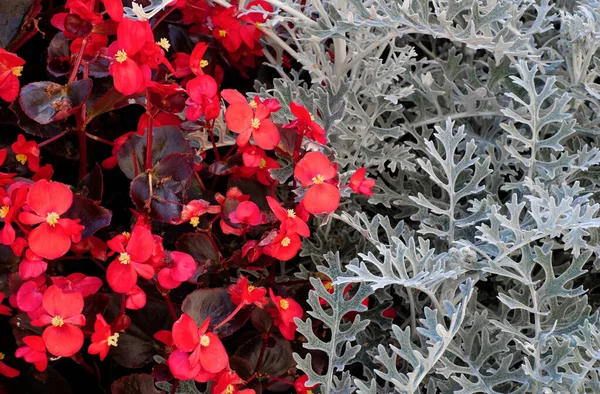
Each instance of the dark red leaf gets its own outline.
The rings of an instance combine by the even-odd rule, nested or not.
[[[124,377],[112,383],[111,388],[112,394],[158,394],[159,392],[154,385],[154,378],[148,374],[133,374]]]

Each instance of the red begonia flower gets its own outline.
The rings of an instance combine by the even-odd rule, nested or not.
[[[151,233],[147,228],[140,226],[135,226],[125,247],[118,236],[108,242],[109,247],[120,255],[109,265],[106,275],[108,283],[115,292],[122,293],[127,293],[135,287],[138,278],[138,274],[146,279],[151,279],[154,275],[154,268],[148,264],[144,264],[151,256],[154,250],[154,240]]]
[[[175,344],[174,344],[172,335],[171,331],[165,330],[158,330],[153,336],[155,339],[164,344],[168,347],[172,349],[176,348]]]
[[[24,282],[19,288],[16,295],[16,304],[18,308],[25,312],[31,312],[36,310],[42,303],[44,291],[46,290],[45,277],[40,276],[31,280]]]
[[[230,221],[235,224],[240,224],[250,226],[256,226],[262,223],[262,215],[259,208],[254,202],[248,201],[243,201],[236,207],[235,211],[230,213],[229,216]]]
[[[102,261],[106,261],[107,257],[107,251],[108,247],[106,243],[98,237],[94,236],[90,236],[77,243],[72,244],[71,249],[79,258],[88,251],[91,255],[91,256]]]
[[[136,285],[132,290],[127,293],[126,303],[125,304],[127,309],[136,310],[142,309],[146,305],[147,299],[146,293],[138,286]]]
[[[131,134],[135,134],[132,132],[128,132],[119,137],[114,140],[110,158],[105,159],[102,163],[102,167],[106,169],[112,169],[116,167],[118,163],[118,153],[122,146],[128,139]]]
[[[7,365],[2,361],[5,357],[5,354],[0,352],[0,374],[9,378],[13,378],[19,375],[20,373],[19,371]]]
[[[10,307],[5,305],[3,305],[1,304],[5,296],[3,293],[0,293],[0,315],[12,316],[12,311]]]
[[[11,147],[16,156],[16,160],[23,165],[28,164],[28,168],[33,172],[37,172],[40,168],[40,151],[36,142],[34,141],[26,141],[25,137],[20,133],[17,138],[17,141],[12,144]]]
[[[299,250],[301,249],[302,241],[297,233],[290,233],[280,232],[264,249],[265,254],[282,261],[287,261],[295,257]]]
[[[259,257],[263,254],[263,249],[262,245],[259,245],[258,241],[254,240],[247,240],[242,247],[242,257],[247,258],[250,263],[257,261]]]
[[[79,242],[84,227],[78,224],[80,219],[74,220],[60,217],[72,206],[73,194],[63,183],[40,180],[31,186],[27,198],[27,204],[32,212],[23,211],[19,215],[19,219],[22,223],[32,225],[41,223],[29,233],[28,239],[31,250],[37,255],[51,260],[63,256],[68,252],[73,241]]]
[[[174,289],[192,277],[196,270],[197,264],[191,255],[182,252],[174,251],[170,253],[168,265],[167,267],[161,269],[158,273],[158,283],[165,289]]]
[[[0,98],[8,102],[14,101],[17,97],[20,89],[20,83],[18,77],[21,75],[25,61],[16,55],[7,51],[0,47]]]
[[[31,178],[32,181],[36,182],[43,179],[50,181],[54,172],[52,165],[48,164],[46,164],[40,167],[40,168]]]
[[[219,372],[228,367],[229,363],[227,353],[221,341],[217,335],[211,332],[207,332],[210,323],[210,319],[205,320],[199,329],[194,320],[188,315],[184,313],[174,324],[172,333],[174,342],[178,349],[189,354],[189,364],[194,370],[198,364],[201,368],[196,372],[196,376],[202,370],[214,374]]]
[[[66,293],[80,293],[84,298],[92,294],[94,294],[99,290],[103,283],[101,279],[96,277],[88,276],[82,273],[74,273],[67,276],[68,277],[56,276],[51,278],[54,285],[58,287]]]
[[[277,161],[267,156],[264,150],[254,145],[246,145],[246,147],[240,149],[244,165],[237,170],[234,177],[247,178],[256,177],[257,181],[266,186],[279,183],[273,179],[269,171],[271,169],[276,169],[280,167]]]
[[[220,113],[221,108],[218,96],[218,87],[216,81],[210,75],[200,75],[189,81],[186,86],[186,90],[190,98],[186,102],[187,105],[185,113],[188,120],[195,121],[204,115],[207,120],[215,119]]]
[[[47,267],[47,263],[40,257],[34,254],[31,249],[27,249],[25,253],[25,258],[20,262],[18,270],[20,275],[23,280],[31,279],[37,277],[46,272]]]
[[[22,182],[13,183],[6,192],[4,189],[0,188],[0,220],[3,220],[4,225],[0,231],[0,243],[4,245],[12,245],[16,237],[16,233],[12,225],[16,218],[19,211],[25,204],[27,199],[28,187],[29,185]]]
[[[309,213],[316,214],[331,213],[339,206],[340,194],[338,187],[325,181],[333,179],[336,175],[336,168],[332,165],[325,155],[319,152],[309,152],[299,161],[295,168],[294,173],[295,177],[301,182],[302,186],[310,186],[303,199],[304,206]]]
[[[306,375],[301,375],[294,383],[294,387],[296,391],[297,394],[312,394],[312,390],[316,388],[317,386],[318,385],[314,385],[309,387],[306,386],[306,382],[308,381],[308,376]]]
[[[195,378],[200,372],[202,368],[200,364],[191,365],[188,353],[181,350],[174,350],[169,356],[167,363],[169,367],[171,372],[175,378],[182,380],[189,380]]]
[[[208,48],[208,44],[204,42],[197,43],[192,52],[189,59],[189,67],[191,72],[198,76],[204,74],[203,68],[208,65],[208,61],[203,59],[205,53]]]
[[[356,193],[363,194],[370,197],[374,193],[372,189],[375,184],[375,180],[371,179],[365,179],[366,172],[366,168],[360,168],[351,176],[349,187]]]
[[[252,101],[252,105],[247,103],[245,99],[241,101],[238,96],[229,91],[222,91],[222,97],[231,104],[227,108],[225,114],[225,120],[229,129],[238,134],[237,143],[241,148],[247,145],[252,136],[255,142],[260,148],[270,150],[274,148],[279,144],[280,138],[279,129],[267,118],[271,115],[271,110],[263,104],[256,104],[256,101]]]
[[[295,336],[295,332],[297,327],[296,323],[294,322],[294,318],[302,318],[304,312],[303,312],[302,308],[297,302],[290,298],[283,298],[275,295],[272,289],[269,289],[270,296],[276,308],[275,314],[270,310],[271,314],[274,319],[274,324],[278,326],[282,335],[289,340],[293,340]]]
[[[106,321],[101,314],[97,314],[95,323],[94,324],[94,333],[91,337],[92,344],[89,345],[88,350],[88,354],[99,354],[100,360],[104,360],[108,353],[111,345],[117,347],[118,343],[119,333],[113,333],[110,325]]]
[[[274,198],[267,196],[266,198],[270,208],[281,223],[281,232],[288,234],[297,234],[306,237],[310,237],[310,231],[306,222],[296,215],[296,211],[293,209],[284,209]]]
[[[39,318],[32,321],[31,325],[39,327],[47,326],[42,333],[42,337],[47,348],[50,353],[56,356],[69,357],[81,349],[84,339],[83,333],[78,326],[84,326],[86,321],[85,316],[81,314],[84,305],[83,296],[79,293],[65,293],[58,287],[53,285],[46,290],[43,297],[42,304],[44,312]]]
[[[235,305],[251,305],[253,304],[260,308],[264,307],[268,302],[266,298],[266,289],[262,287],[257,287],[248,284],[248,278],[245,276],[241,276],[236,282],[236,283],[228,287],[228,293],[230,294],[231,300]]]
[[[208,213],[215,214],[221,212],[221,207],[218,205],[212,205],[207,201],[199,199],[201,200],[193,200],[191,201],[183,207],[181,216],[179,220],[176,224],[181,223],[189,222],[192,226],[197,227],[199,223],[199,218]]]
[[[25,336],[22,340],[25,345],[17,349],[14,355],[19,358],[23,358],[26,362],[34,364],[34,366],[38,371],[43,372],[47,368],[48,360],[46,350],[46,346],[41,336]]]
[[[215,380],[216,384],[213,384],[211,390],[211,394],[253,394],[256,392],[252,389],[245,389],[239,390],[237,385],[241,385],[245,383],[245,381],[239,377],[235,371],[227,370],[222,372],[217,376]]]
[[[314,121],[314,117],[310,113],[305,107],[294,102],[290,102],[290,109],[292,113],[296,118],[295,120],[285,125],[286,128],[294,128],[298,134],[314,140],[322,144],[326,144],[328,142],[325,138],[325,131],[318,123]]]
[[[240,22],[233,15],[236,11],[236,7],[230,7],[219,13],[214,13],[210,16],[212,21],[215,26],[212,32],[214,38],[221,42],[222,44],[228,52],[235,52],[240,46],[242,42],[242,38],[240,32]]]

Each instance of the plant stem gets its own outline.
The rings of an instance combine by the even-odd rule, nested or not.
[[[231,320],[245,305],[244,303],[240,303],[232,313],[231,313],[222,321],[215,327],[214,327],[213,331],[215,331],[219,328],[223,326]]]
[[[207,127],[211,141],[213,148],[214,153],[217,161],[221,161],[220,155],[217,148],[215,137],[213,132],[214,126],[214,121],[212,121],[208,127]]]
[[[114,143],[105,139],[102,138],[86,132],[86,136],[91,139],[108,145],[110,146],[114,146]]]
[[[55,136],[48,139],[38,144],[39,149],[40,148],[54,141],[59,139],[68,133],[69,129],[68,129],[66,130],[65,130]]]
[[[176,379],[172,387],[170,394],[175,394],[179,386],[180,382],[180,380],[178,379]]]
[[[150,94],[148,88],[146,91],[146,112],[148,116],[148,121],[146,133],[146,153],[145,168],[147,171],[152,169],[152,152],[153,132],[152,128],[153,124],[153,118],[151,106]]]
[[[80,50],[77,57],[74,67],[71,72],[68,82],[69,83],[73,82],[76,79],[86,46],[87,46],[88,39],[87,37],[83,39]]]

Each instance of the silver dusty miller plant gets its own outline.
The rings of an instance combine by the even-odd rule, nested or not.
[[[373,197],[354,199],[334,214],[304,246],[305,268],[299,276],[307,279],[316,270],[334,279],[333,293],[328,292],[317,278],[310,279],[315,289],[309,294],[310,318],[297,323],[308,353],[294,357],[320,393],[600,393],[600,323],[595,292],[600,258],[600,206],[597,202],[600,182],[600,117],[600,1],[545,0],[268,0],[276,9],[265,31],[265,55],[280,77],[270,86],[257,84],[256,90],[261,96],[299,102],[315,114],[326,129],[329,147],[340,166],[343,183],[360,166],[377,180]],[[284,54],[292,59],[296,72],[285,74],[281,66]],[[314,324],[322,324],[328,336],[314,335]],[[392,304],[396,311],[394,319],[381,315]],[[282,112],[279,121],[288,121],[292,115]],[[315,356],[327,361],[315,367]],[[360,304],[368,296],[369,308]]]

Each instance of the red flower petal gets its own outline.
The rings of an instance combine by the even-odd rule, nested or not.
[[[109,266],[106,274],[107,282],[114,291],[118,293],[126,293],[132,290],[136,284],[138,275],[136,271],[131,264],[123,264],[117,259],[112,262]]]
[[[189,380],[193,378],[200,372],[201,368],[201,364],[197,364],[191,367],[187,353],[180,350],[172,352],[168,359],[168,364],[172,374],[175,378],[183,380]]]
[[[320,152],[308,152],[298,163],[295,168],[294,173],[295,177],[301,182],[304,187],[313,184],[313,178],[320,174],[324,181],[335,177],[336,171],[326,156]]]
[[[161,287],[168,290],[176,288],[183,283],[182,281],[178,281],[172,278],[172,268],[162,268],[158,273],[157,278],[159,283]]]
[[[113,76],[115,89],[124,95],[128,96],[136,92],[144,82],[144,77],[140,68],[134,61],[129,58],[122,63],[114,62],[109,68],[109,73]],[[129,20],[127,17],[125,20]]]
[[[28,239],[30,248],[38,256],[51,260],[61,257],[69,251],[71,244],[71,237],[67,235],[61,225],[52,226],[44,222],[30,232]]]
[[[122,0],[102,0],[106,10],[111,19],[115,21],[115,22],[119,22],[123,19],[124,11]]]
[[[9,366],[2,362],[0,362],[0,375],[3,375],[9,378],[13,378],[19,375],[20,373],[19,371]]]
[[[128,243],[125,249],[130,256],[132,261],[140,263],[144,262],[150,258],[154,249],[154,242],[151,231],[146,228],[141,226],[135,226],[132,232]]]
[[[247,104],[247,100],[246,99],[241,93],[236,90],[232,89],[225,89],[221,91],[221,95],[226,102],[231,105],[232,104],[236,103],[241,104]]]
[[[214,97],[217,93],[218,89],[216,81],[212,77],[208,75],[201,75],[189,81],[186,87],[188,94],[197,104],[203,103],[203,99]]]
[[[66,319],[80,315],[84,305],[83,296],[79,293],[64,293],[59,287],[52,285],[44,293],[42,304],[47,313],[51,316],[59,316],[66,320]]]
[[[44,218],[49,213],[54,212],[61,215],[71,207],[73,199],[73,194],[67,186],[61,183],[55,182],[49,182],[46,180],[40,180],[31,186],[27,198],[27,204],[39,215]]]
[[[188,315],[184,313],[174,324],[172,333],[174,342],[178,349],[188,352],[194,351],[199,344],[198,328],[194,320]]]
[[[174,280],[182,282],[186,281],[192,277],[196,270],[196,263],[192,256],[188,254],[182,252],[172,251],[170,256],[174,263],[174,266],[170,274]]]
[[[50,326],[46,328],[42,334],[42,337],[47,348],[50,353],[56,356],[69,357],[78,352],[82,347],[84,339],[84,335],[80,329],[70,324],[66,323],[61,326]]]
[[[151,265],[142,263],[139,263],[132,261],[131,264],[139,275],[146,279],[151,279],[154,275],[154,269]]]
[[[229,364],[228,355],[222,343],[217,335],[211,332],[205,334],[209,339],[211,343],[207,346],[201,346],[201,352],[200,363],[203,369],[212,373],[217,373],[226,368]]]
[[[326,183],[316,184],[308,189],[303,199],[306,210],[313,214],[328,214],[333,212],[338,208],[340,200],[340,194],[339,190],[336,186]]]
[[[230,130],[236,133],[241,133],[245,131],[251,127],[251,121],[253,117],[253,112],[251,107],[246,103],[238,103],[236,102],[228,107],[225,113],[225,120],[227,125]]]
[[[253,130],[253,137],[257,145],[262,148],[269,150],[275,148],[279,144],[280,138],[280,134],[277,128],[271,121],[267,119],[260,120],[260,128]]]
[[[148,23],[147,21],[135,21],[129,18],[123,18],[119,24],[117,30],[118,49],[124,50],[129,57],[135,55],[139,50],[143,48],[146,43]]]

